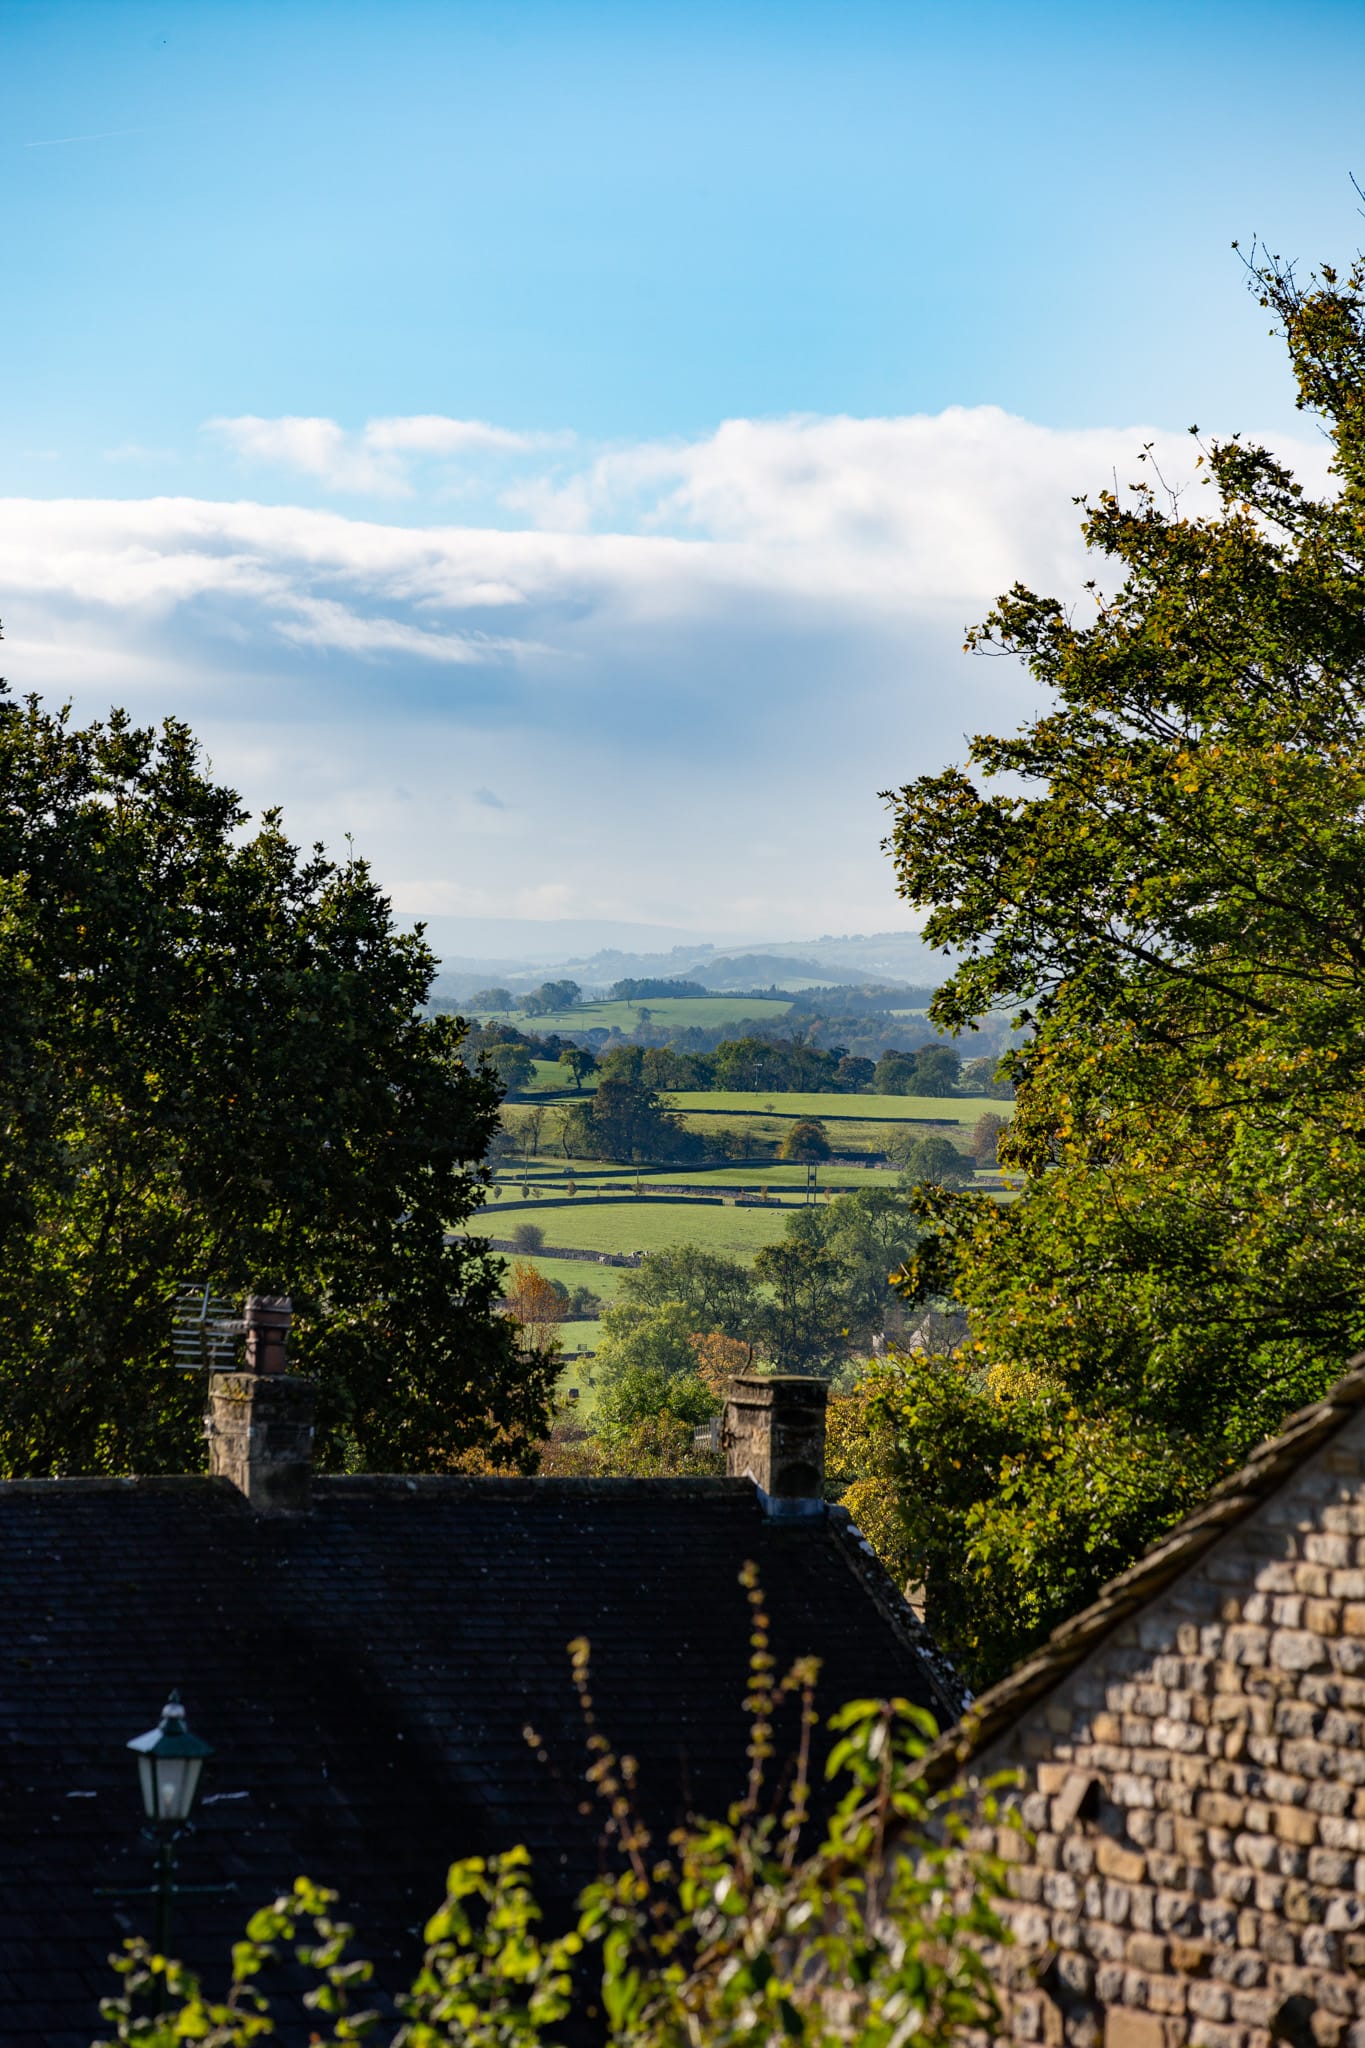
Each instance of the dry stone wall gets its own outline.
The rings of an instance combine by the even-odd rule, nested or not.
[[[973,1763],[973,1774],[1021,1768],[1020,1808],[1032,1838],[1002,1828],[997,1845],[1012,1862],[1016,1948],[1001,1964],[1008,1991],[1008,2039],[1096,2048],[1269,2048],[1273,2039],[1331,2048],[1365,2048],[1365,1418],[1359,1415],[1154,1601],[1118,1627]]]

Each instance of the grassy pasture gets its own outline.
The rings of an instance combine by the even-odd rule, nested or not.
[[[907,1135],[929,1135],[928,1127],[905,1121],[890,1123],[858,1120],[826,1127],[831,1145],[842,1154],[880,1155],[886,1153],[893,1143]],[[686,1117],[687,1127],[710,1137],[726,1136],[742,1141],[747,1138],[775,1146],[780,1143],[792,1119],[759,1114],[740,1117],[730,1114],[703,1115],[692,1113]],[[932,1134],[944,1136],[964,1147],[967,1132],[951,1125]],[[760,1182],[776,1170],[776,1164],[766,1170],[761,1166],[757,1169]],[[828,1169],[821,1167],[822,1177]]]
[[[745,1023],[770,1023],[786,1015],[791,1006],[790,999],[717,995],[704,997],[663,997],[637,1002],[611,1001],[584,1001],[567,1010],[533,1017],[515,1010],[508,1019],[506,1013],[481,1012],[480,1021],[507,1021],[533,1032],[581,1032],[596,1028],[631,1031],[638,1025],[640,1008],[648,1009],[652,1022],[680,1026],[692,1024],[708,1028]]]
[[[594,1261],[558,1258],[543,1254],[502,1253],[497,1255],[507,1262],[509,1273],[512,1263],[524,1259],[547,1279],[560,1282],[571,1291],[580,1286],[587,1286],[608,1306],[617,1297],[623,1268],[598,1265]]]
[[[1009,1119],[1014,1105],[973,1098],[872,1094],[754,1092],[713,1090],[709,1091],[680,1091],[668,1098],[681,1112],[711,1114],[726,1112],[767,1113],[782,1119],[806,1117],[835,1120],[886,1123],[923,1122],[951,1122],[970,1127],[988,1110]]]
[[[678,1203],[589,1200],[551,1210],[531,1204],[501,1205],[497,1231],[484,1223],[484,1233],[508,1237],[518,1221],[534,1220],[546,1231],[547,1255],[534,1254],[534,1263],[551,1277],[564,1279],[567,1285],[585,1284],[605,1294],[596,1277],[613,1271],[582,1261],[555,1261],[549,1254],[557,1246],[611,1253],[653,1251],[688,1242],[745,1262],[782,1235],[789,1209],[706,1205],[686,1200]]]
[[[567,1069],[556,1060],[536,1059],[533,1064],[534,1069],[532,1081],[517,1093],[522,1097],[545,1093],[557,1093],[573,1090],[573,1080]],[[582,1084],[581,1092],[586,1095],[594,1091],[597,1084],[597,1076],[593,1075],[586,1078]]]

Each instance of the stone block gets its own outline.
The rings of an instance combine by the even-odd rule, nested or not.
[[[1234,1838],[1233,1853],[1238,1863],[1253,1870],[1268,1870],[1274,1861],[1275,1847],[1274,1842],[1259,1834],[1240,1833]]]
[[[1172,1976],[1152,1977],[1148,1985],[1146,2003],[1152,2011],[1172,2015],[1184,2013],[1189,1988],[1183,1979]]]
[[[1231,2012],[1231,1992],[1224,1986],[1213,1981],[1192,1983],[1187,1987],[1186,2002],[1189,2012],[1198,2017],[1219,2021],[1227,2019]]]
[[[1332,1971],[1339,1967],[1340,1955],[1340,1936],[1334,1931],[1321,1924],[1305,1926],[1300,1935],[1300,1952],[1304,1963],[1316,1970]]]
[[[1169,1717],[1158,1717],[1152,1724],[1151,1740],[1157,1747],[1189,1753],[1199,1752],[1203,1746],[1204,1738],[1202,1727],[1188,1719],[1179,1720]]]
[[[1167,2048],[1167,2035],[1161,2018],[1152,2013],[1111,2005],[1105,2015],[1103,2044],[1105,2048]]]
[[[1126,1849],[1109,1837],[1101,1837],[1096,1846],[1096,1863],[1099,1870],[1106,1876],[1126,1884],[1140,1883],[1146,1873],[1146,1857],[1138,1851]]]
[[[1192,2023],[1187,2039],[1190,2048],[1247,2048],[1244,2031],[1234,2026],[1205,2019],[1197,2019]]]
[[[1149,1933],[1134,1933],[1129,1936],[1126,1946],[1126,1959],[1132,1969],[1160,1974],[1167,1970],[1169,1950],[1167,1941],[1162,1937]]]
[[[1160,1890],[1157,1894],[1154,1906],[1155,1925],[1162,1933],[1192,1935],[1200,1925],[1198,1903],[1192,1892]]]
[[[1102,1899],[1101,1910],[1104,1920],[1118,1930],[1125,1924],[1129,1917],[1133,1895],[1127,1885],[1111,1881],[1106,1883]]]
[[[1272,1634],[1268,1648],[1269,1661],[1274,1668],[1290,1672],[1303,1672],[1328,1663],[1328,1647],[1321,1637],[1310,1629],[1279,1629]]]
[[[1318,1532],[1306,1536],[1303,1541],[1303,1554],[1307,1561],[1339,1569],[1353,1564],[1352,1545],[1347,1534],[1340,1532]]]
[[[1083,1930],[1086,1949],[1099,1962],[1119,1963],[1123,1961],[1126,1949],[1126,1937],[1121,1928],[1111,1924],[1107,1915],[1086,1920]]]
[[[1265,1988],[1235,1989],[1232,1999],[1232,2017],[1243,2025],[1265,2028],[1271,2025],[1280,1995]]]
[[[1195,1810],[1198,1820],[1206,1825],[1236,1828],[1241,1825],[1245,1810],[1245,1800],[1220,1792],[1209,1791],[1199,1794],[1195,1804]]]

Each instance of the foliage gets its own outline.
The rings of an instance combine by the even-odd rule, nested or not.
[[[718,1411],[719,1399],[696,1370],[672,1372],[660,1365],[638,1364],[616,1370],[606,1378],[598,1395],[594,1417],[596,1432],[610,1445],[639,1424],[667,1417],[694,1428],[708,1421]]]
[[[1000,1140],[1010,1128],[1006,1120],[988,1111],[980,1117],[973,1128],[971,1142],[972,1157],[979,1169],[990,1170],[998,1164]]]
[[[567,1045],[560,1054],[560,1064],[564,1066],[571,1076],[576,1093],[581,1091],[583,1081],[596,1070],[597,1060],[591,1051],[575,1045]]]
[[[509,1013],[514,1007],[514,999],[510,991],[500,985],[476,991],[469,999],[467,1007],[474,1012],[484,1011]]]
[[[753,1275],[770,1290],[758,1313],[757,1324],[767,1356],[778,1371],[817,1374],[842,1355],[848,1333],[845,1304],[846,1271],[840,1258],[823,1245],[792,1236],[763,1248],[755,1255]]]
[[[972,642],[1023,659],[1047,698],[1044,710],[1011,738],[976,738],[967,764],[899,791],[892,843],[902,894],[933,909],[925,937],[962,961],[932,1005],[945,1029],[1011,1004],[1034,1032],[1009,1058],[1018,1111],[1001,1156],[1030,1175],[1021,1200],[1005,1209],[968,1196],[925,1198],[936,1241],[915,1262],[919,1287],[950,1291],[970,1310],[980,1381],[912,1387],[904,1410],[917,1429],[942,1404],[944,1435],[916,1451],[906,1422],[907,1483],[948,1504],[934,1542],[968,1560],[959,1639],[974,1638],[983,1671],[1017,1652],[1176,1518],[1294,1407],[1321,1394],[1365,1339],[1365,918],[1359,886],[1365,851],[1365,264],[1300,285],[1282,262],[1257,262],[1252,277],[1287,344],[1303,408],[1318,415],[1332,441],[1332,490],[1314,498],[1271,453],[1238,440],[1199,446],[1205,486],[1192,510],[1155,480],[1087,506],[1084,535],[1108,575],[1086,618],[1016,585]],[[953,1502],[964,1443],[979,1445],[968,1505]]]
[[[797,1210],[787,1218],[786,1237],[825,1250],[839,1266],[837,1319],[853,1338],[868,1340],[883,1330],[888,1309],[897,1297],[892,1277],[912,1255],[920,1229],[905,1194],[885,1188],[864,1187],[843,1193],[824,1207],[812,1205]]]
[[[931,1717],[902,1699],[852,1702],[831,1717],[827,1774],[840,1793],[825,1827],[811,1821],[817,1660],[803,1658],[779,1677],[753,1565],[742,1576],[752,1608],[748,1784],[723,1821],[694,1821],[657,1849],[637,1809],[635,1760],[616,1753],[594,1718],[587,1641],[569,1645],[588,1734],[590,1785],[604,1809],[616,1866],[582,1892],[574,1925],[563,1935],[544,1935],[525,1849],[452,1865],[444,1902],[425,1927],[425,1953],[390,2048],[543,2048],[580,2035],[589,2010],[609,2048],[771,2048],[831,2048],[854,2040],[863,2048],[950,2048],[969,2028],[990,2029],[999,2012],[982,1949],[1010,1938],[996,1906],[1005,1895],[1005,1864],[970,1846],[970,1822],[999,1820],[992,1787],[974,1812],[959,1788],[931,1794],[919,1772],[926,1745],[936,1732]],[[123,1990],[102,2008],[118,2042],[169,2048],[190,2039],[239,2048],[275,2033],[275,2019],[261,1981],[271,1967],[293,1956],[316,1980],[305,1998],[310,2038],[327,2048],[372,2036],[379,2016],[366,2004],[374,1969],[351,1955],[354,1930],[335,1916],[337,1896],[305,1880],[250,1919],[245,1940],[233,1946],[231,1987],[221,2002],[206,1998],[192,1974],[133,1940],[117,1963]],[[798,1719],[794,1773],[780,1773],[775,1728],[792,1707]],[[149,1993],[168,1994],[159,2016],[139,2012]],[[544,1753],[541,1736],[528,1727],[525,1738]]]
[[[633,1047],[634,1063],[613,1054],[603,1065],[597,1090],[590,1099],[575,1105],[564,1123],[564,1145],[576,1155],[632,1163],[682,1159],[699,1155],[702,1142],[684,1128],[679,1117],[664,1106],[656,1091],[638,1079],[640,1050]]]
[[[904,1182],[908,1187],[923,1182],[946,1187],[969,1185],[974,1177],[973,1163],[947,1138],[934,1134],[922,1137],[906,1136],[897,1140],[890,1149],[890,1156],[902,1169]]]
[[[874,1066],[872,1079],[874,1091],[892,1094],[916,1094],[933,1097],[952,1096],[960,1077],[961,1061],[947,1045],[932,1043],[909,1055],[890,1048]]]
[[[546,1242],[545,1231],[540,1225],[529,1222],[520,1222],[514,1226],[511,1232],[511,1244],[520,1253],[534,1254],[542,1250]]]
[[[536,1353],[558,1348],[558,1330],[565,1317],[568,1305],[564,1291],[539,1273],[533,1264],[518,1259],[513,1264],[504,1298],[506,1310],[521,1330],[524,1347]]]
[[[496,1074],[504,1090],[514,1090],[526,1088],[534,1077],[534,1052],[528,1044],[518,1038],[493,1038],[485,1032],[485,1043],[482,1049],[485,1060]]]
[[[826,1411],[826,1494],[846,1508],[893,1578],[900,1584],[923,1579],[923,1566],[901,1512],[902,1489],[896,1432],[885,1396],[888,1381],[878,1365],[861,1376],[847,1392],[831,1392]]]
[[[699,1449],[694,1442],[695,1424],[663,1411],[605,1434],[594,1434],[576,1418],[562,1417],[552,1427],[549,1439],[541,1448],[538,1470],[545,1476],[657,1478],[719,1476],[725,1471],[724,1456],[707,1448]]]
[[[420,936],[401,936],[365,864],[300,854],[268,812],[252,834],[237,796],[205,775],[192,733],[180,722],[140,731],[120,711],[91,726],[0,698],[0,1338],[0,1472],[189,1471],[202,1463],[203,1378],[170,1370],[172,1292],[189,1280],[233,1297],[252,1287],[293,1296],[295,1359],[319,1380],[319,1463],[400,1469],[498,1437],[527,1454],[544,1427],[550,1375],[517,1357],[512,1332],[495,1313],[500,1269],[479,1239],[451,1233],[482,1200],[482,1157],[497,1124],[498,1084],[465,1059],[459,1019],[424,1015],[436,964]]]
[[[689,1340],[695,1356],[697,1374],[718,1401],[724,1398],[726,1389],[733,1377],[752,1371],[754,1362],[754,1344],[718,1331],[692,1333]]]
[[[784,1134],[779,1154],[783,1160],[809,1164],[827,1160],[831,1157],[831,1148],[825,1127],[819,1120],[802,1118],[794,1121]]]
[[[692,1243],[671,1246],[649,1254],[638,1267],[623,1272],[620,1284],[620,1301],[658,1308],[670,1300],[684,1305],[692,1332],[718,1330],[732,1337],[745,1337],[752,1325],[754,1310],[754,1285],[748,1269],[739,1262]]]
[[[609,1000],[630,1003],[647,1002],[663,998],[704,998],[710,993],[703,984],[681,978],[644,977],[622,979],[613,984],[608,992]]]
[[[604,1384],[629,1371],[650,1370],[668,1377],[695,1375],[696,1357],[691,1342],[693,1319],[690,1310],[681,1302],[667,1301],[651,1306],[623,1297],[603,1312],[595,1358],[596,1377]]]
[[[578,1003],[582,995],[581,987],[573,980],[557,980],[542,984],[539,988],[523,997],[521,1007],[526,1016],[548,1015],[568,1010]]]

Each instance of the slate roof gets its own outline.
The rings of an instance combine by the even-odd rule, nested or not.
[[[1352,1359],[1345,1374],[1324,1399],[1293,1414],[1278,1435],[1259,1446],[1245,1466],[1219,1484],[1204,1503],[1119,1577],[1107,1584],[1090,1606],[1060,1625],[1035,1652],[974,1702],[960,1722],[940,1739],[927,1760],[930,1779],[941,1783],[1010,1728],[1028,1709],[1066,1677],[1116,1626],[1153,1602],[1231,1528],[1252,1514],[1365,1405],[1365,1352]]]
[[[5,2048],[83,2048],[101,2030],[96,2001],[114,1988],[106,1958],[128,1931],[151,1931],[148,1899],[99,1897],[101,1889],[144,1885],[151,1872],[127,1739],[153,1726],[170,1687],[180,1687],[193,1728],[213,1744],[197,1829],[182,1848],[183,1882],[236,1885],[235,1895],[179,1900],[173,1946],[219,1990],[229,1942],[251,1911],[302,1872],[337,1886],[384,1983],[403,1984],[452,1857],[527,1843],[551,1922],[600,1864],[600,1815],[581,1815],[585,1747],[564,1646],[581,1633],[593,1642],[593,1697],[602,1729],[639,1760],[647,1814],[661,1832],[689,1811],[720,1813],[743,1787],[749,1612],[737,1575],[748,1558],[759,1566],[779,1660],[810,1652],[825,1659],[822,1701],[900,1692],[951,1721],[962,1700],[910,1614],[840,1510],[810,1522],[766,1519],[747,1480],[318,1479],[310,1516],[259,1518],[225,1480],[205,1478],[9,1482],[0,1486],[0,2033]],[[522,1737],[528,1722],[543,1736],[548,1763],[539,1762]]]

